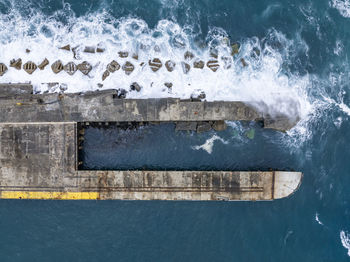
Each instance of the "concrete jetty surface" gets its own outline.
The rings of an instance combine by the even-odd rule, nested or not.
[[[89,171],[78,169],[78,122],[163,121],[174,121],[255,120],[263,121],[266,127],[264,116],[251,107],[241,102],[195,102],[176,99],[151,99],[139,100],[117,99],[114,91],[82,94],[56,94],[34,95],[22,90],[20,94],[7,90],[5,95],[0,95],[0,198],[9,199],[110,199],[153,200],[272,200],[289,196],[299,187],[303,173],[274,171],[269,172],[211,171]],[[271,119],[272,127],[288,122],[288,120]]]

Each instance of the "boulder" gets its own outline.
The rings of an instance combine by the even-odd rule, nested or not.
[[[91,70],[92,70],[92,66],[86,61],[83,61],[82,63],[77,66],[77,69],[81,71],[84,75],[88,75]]]
[[[227,125],[225,121],[223,120],[217,120],[219,121],[214,121],[213,125],[212,123],[212,128],[216,131],[222,131],[227,129]]]
[[[102,53],[106,50],[104,48],[98,47],[96,49],[97,54],[98,53]]]
[[[184,55],[184,59],[186,60],[190,60],[194,58],[194,54],[188,51],[186,51]]]
[[[91,46],[85,46],[84,50],[83,51],[83,52],[90,53],[95,53],[95,47]]]
[[[164,83],[164,85],[169,89],[167,90],[171,90],[173,85],[172,83],[168,82]]]
[[[196,61],[194,61],[193,66],[194,68],[203,69],[205,64],[204,61],[200,60]]]
[[[120,69],[120,67],[119,63],[114,60],[107,65],[107,70],[112,73],[113,73],[118,70]]]
[[[29,53],[32,52],[28,49],[24,50],[27,52],[25,53]]]
[[[121,58],[127,58],[128,56],[128,52],[124,51],[119,51],[118,53]]]
[[[134,91],[135,90],[138,92],[140,92],[142,88],[137,82],[133,82],[130,86],[130,90]]]
[[[107,70],[103,73],[102,77],[102,81],[104,81],[110,74],[111,73]]]
[[[68,88],[67,84],[63,83],[59,85],[60,92],[63,92],[67,90]]]
[[[165,66],[169,72],[172,72],[174,69],[176,65],[176,63],[170,60],[168,60],[167,62],[166,60]]]
[[[178,131],[196,131],[197,129],[197,122],[191,121],[183,121],[179,122],[176,122],[175,130]]]
[[[58,49],[70,51],[71,49],[70,45],[68,45],[70,44],[66,45],[62,47],[61,47]]]
[[[191,101],[200,101],[206,98],[206,95],[204,91],[199,92],[201,93],[195,93],[191,94]]]
[[[243,67],[249,66],[248,65],[244,58],[241,58],[240,60],[241,62]]]
[[[48,59],[46,57],[38,66],[38,67],[40,70],[44,70],[44,69],[49,63]]]
[[[61,61],[62,60],[58,60],[56,61],[51,65],[52,71],[56,74],[62,71],[63,69],[63,65]]]
[[[119,89],[118,88],[117,93],[118,98],[123,99],[125,99],[127,94],[127,91],[124,89]]]
[[[125,73],[126,75],[130,75],[134,70],[134,65],[128,61],[123,65],[122,69],[126,72]]]
[[[23,69],[29,74],[31,74],[37,69],[37,65],[33,62],[31,61],[29,61],[23,65]]]
[[[74,75],[74,74],[77,70],[77,66],[74,62],[71,62],[67,63],[64,67],[64,71],[68,73],[70,75]]]
[[[214,72],[216,72],[217,71],[219,67],[218,60],[209,60],[207,63],[207,67],[209,68]]]
[[[211,124],[208,122],[199,122],[197,125],[197,131],[196,129],[197,133],[199,133],[206,132],[211,130]]]
[[[21,58],[17,59],[12,59],[10,62],[10,67],[14,67],[15,69],[20,70],[22,67],[22,62]]]
[[[138,54],[134,53],[132,56],[133,59],[138,60]]]
[[[6,72],[8,69],[6,65],[2,63],[0,63],[0,76],[3,76]]]
[[[182,67],[184,74],[186,74],[190,71],[190,67],[191,68],[189,64],[184,62],[181,62]]]
[[[149,66],[150,66],[152,71],[154,72],[158,71],[162,66],[162,63],[159,58],[154,58],[153,60],[149,60]]]

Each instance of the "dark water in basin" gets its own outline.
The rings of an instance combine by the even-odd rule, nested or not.
[[[95,150],[94,154],[101,155],[99,142],[108,150],[109,167],[145,167],[149,168],[248,169],[289,168],[302,171],[304,175],[301,187],[292,197],[272,202],[193,202],[79,201],[34,201],[0,200],[0,261],[256,261],[348,261],[350,246],[350,160],[349,87],[350,9],[348,0],[244,1],[196,1],[180,0],[116,1],[0,0],[0,36],[2,43],[9,38],[5,19],[17,20],[15,28],[24,30],[26,34],[13,34],[14,38],[26,37],[30,38],[41,30],[49,37],[52,32],[34,24],[18,24],[39,13],[48,20],[58,20],[61,25],[69,27],[86,14],[95,14],[106,12],[115,18],[130,17],[140,18],[152,29],[162,18],[174,21],[189,34],[194,34],[193,41],[205,41],[212,27],[220,27],[231,37],[248,43],[257,37],[259,43],[270,42],[275,54],[282,62],[276,74],[284,73],[286,82],[294,88],[299,82],[294,83],[295,78],[306,84],[302,87],[309,102],[313,105],[301,125],[286,135],[252,126],[234,126],[221,133],[207,133],[196,136],[188,134],[174,134],[170,125],[161,130],[148,128],[148,136],[133,136],[134,153],[129,149],[124,151],[113,142],[110,135],[104,140],[98,130],[89,130],[88,135],[99,139],[87,146]],[[253,79],[260,73],[261,93],[274,87],[258,66],[243,82]],[[215,140],[211,155],[201,149],[193,151],[192,146],[202,145],[215,134],[228,143]],[[102,161],[94,157],[92,162],[86,162],[89,168],[97,168]],[[140,149],[154,152],[143,161],[139,153]],[[53,36],[38,41],[54,43],[60,39]],[[246,133],[254,127],[256,133],[253,139],[247,138]],[[6,53],[0,50],[0,57],[6,57]],[[215,86],[215,92],[220,92],[220,86]],[[14,11],[9,19],[6,15]],[[113,153],[118,157],[109,158]],[[155,134],[160,138],[155,142]],[[213,85],[220,79],[214,79]]]
[[[114,127],[105,128],[89,127],[85,129],[83,148],[80,153],[80,159],[83,163],[81,169],[102,170],[131,170],[135,169],[152,170],[269,170],[270,168],[280,170],[289,170],[295,166],[297,161],[293,157],[288,150],[279,150],[283,135],[279,132],[261,128],[258,124],[248,123],[231,122],[225,131],[218,132],[212,131],[201,133],[186,131],[175,131],[175,124],[148,125],[137,129],[131,129],[125,130]]]

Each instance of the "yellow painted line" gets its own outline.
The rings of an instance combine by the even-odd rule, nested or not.
[[[4,199],[45,199],[50,200],[54,199],[61,200],[94,200],[99,199],[99,192],[64,192],[32,191],[1,191],[1,198]]]

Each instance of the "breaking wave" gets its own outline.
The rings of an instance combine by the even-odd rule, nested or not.
[[[199,150],[201,149],[205,151],[209,154],[211,154],[213,150],[214,142],[218,140],[224,144],[228,144],[229,143],[220,137],[216,135],[213,135],[212,137],[206,140],[204,144],[197,146],[195,146],[191,147],[195,150]]]
[[[186,99],[203,92],[207,101],[218,100],[245,101],[272,115],[284,114],[292,118],[301,118],[301,122],[286,135],[293,138],[290,143],[310,137],[308,123],[311,118],[318,118],[316,108],[328,106],[331,100],[324,98],[312,90],[319,82],[314,83],[315,77],[307,73],[299,57],[308,58],[309,47],[298,33],[291,39],[284,34],[272,28],[262,38],[252,37],[232,40],[224,29],[217,27],[209,27],[208,33],[203,37],[199,25],[194,22],[181,26],[172,15],[171,5],[165,0],[163,12],[168,14],[169,19],[160,20],[151,28],[142,18],[130,17],[115,18],[104,9],[78,17],[71,9],[70,4],[64,3],[62,9],[46,16],[37,8],[29,8],[23,13],[15,3],[10,1],[8,12],[0,17],[0,41],[2,48],[0,55],[0,63],[7,64],[8,70],[0,79],[1,82],[29,82],[33,84],[36,92],[81,92],[108,89],[123,89],[127,91],[126,98],[178,97]],[[58,58],[64,65],[70,62],[77,64],[86,61],[93,66],[89,74],[85,75],[78,71],[72,76],[63,71],[56,74],[51,70],[51,66]],[[37,70],[30,74],[9,66],[10,60],[22,58],[23,63],[31,61],[38,65],[46,58],[51,62],[44,70]],[[108,64],[113,60],[117,61],[121,67],[128,61],[134,65],[134,71],[128,75],[121,68],[102,81],[102,77]],[[215,73],[205,65],[203,69],[193,68],[193,62],[201,60],[205,62],[218,59],[219,68]],[[154,73],[147,62],[157,57],[162,63],[162,67]],[[105,51],[100,53],[83,53],[85,46],[98,47]],[[165,66],[167,60],[173,61],[176,65],[173,72],[169,72]],[[130,88],[135,81],[142,88],[139,92]],[[181,62],[187,62],[191,67],[186,74]],[[119,51],[128,52],[128,57],[122,58],[118,55]],[[184,54],[187,50],[195,57],[185,59]],[[74,52],[59,48],[69,44]],[[58,85],[51,87],[45,83],[62,83],[60,90]],[[341,53],[341,42],[335,47],[336,53]],[[339,104],[340,108],[347,112],[347,105]],[[298,65],[304,68],[298,72]],[[133,54],[137,54],[137,59],[132,58]],[[238,42],[234,50],[231,46]]]
[[[340,233],[340,236],[341,242],[344,248],[346,248],[348,252],[348,256],[350,256],[350,235],[346,232],[342,230]]]
[[[348,0],[332,0],[331,5],[332,7],[337,9],[342,16],[349,18],[350,16],[350,1]]]

